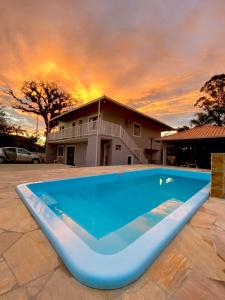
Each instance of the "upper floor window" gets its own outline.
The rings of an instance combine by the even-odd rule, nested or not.
[[[64,126],[60,126],[59,129],[60,130],[64,130]]]
[[[133,123],[133,135],[139,137],[141,136],[141,125],[136,123]]]
[[[80,120],[79,118],[78,123],[80,126],[83,122],[83,120],[81,119]]]
[[[76,126],[76,122],[74,122],[76,121],[72,122],[72,126]]]

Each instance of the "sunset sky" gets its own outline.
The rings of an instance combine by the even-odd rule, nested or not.
[[[136,108],[173,126],[187,125],[196,110],[193,105],[198,97],[200,88],[211,76],[225,72],[225,0],[219,0],[117,0],[0,0],[0,90],[10,87],[17,90],[24,80],[45,79],[57,82],[82,102],[86,102],[103,94]],[[36,125],[33,117],[10,108],[11,102],[8,97],[0,94],[0,105],[8,105],[8,111],[13,121],[30,130]]]

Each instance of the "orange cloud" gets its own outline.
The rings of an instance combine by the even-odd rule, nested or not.
[[[198,91],[204,82],[216,73],[224,73],[225,41],[225,20],[223,16],[225,5],[223,1],[213,1],[207,0],[203,3],[193,0],[181,2],[174,0],[162,5],[158,2],[144,0],[140,2],[127,0],[119,1],[86,0],[88,1],[68,0],[62,1],[58,0],[40,1],[13,0],[9,1],[1,0],[2,10],[0,21],[0,37],[1,41],[0,54],[0,86],[9,87],[18,90],[24,80],[42,79],[56,81],[61,86],[73,94],[78,100],[85,102],[104,94],[130,105],[173,125],[186,123],[195,110],[193,105],[198,95]],[[32,116],[23,115],[27,122],[20,120],[24,126],[34,126],[35,122]],[[11,102],[8,97],[0,95],[0,103],[10,106]]]

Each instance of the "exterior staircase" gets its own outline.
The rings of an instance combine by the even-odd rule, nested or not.
[[[100,134],[119,138],[126,146],[129,150],[139,162],[140,163],[144,163],[144,158],[141,149],[137,146],[135,142],[132,138],[126,131],[122,126],[114,123],[103,120],[101,120],[100,130]]]

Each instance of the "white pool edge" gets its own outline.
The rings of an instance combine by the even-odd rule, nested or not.
[[[153,262],[198,209],[208,198],[210,189],[210,184],[208,184],[202,189],[178,208],[124,249],[117,253],[108,255],[100,254],[93,250],[73,231],[40,199],[27,187],[28,183],[18,185],[16,189],[21,198],[42,229],[73,276],[86,285],[91,287],[103,289],[112,289],[119,288],[128,284],[137,279]],[[185,173],[192,171],[184,171]]]

